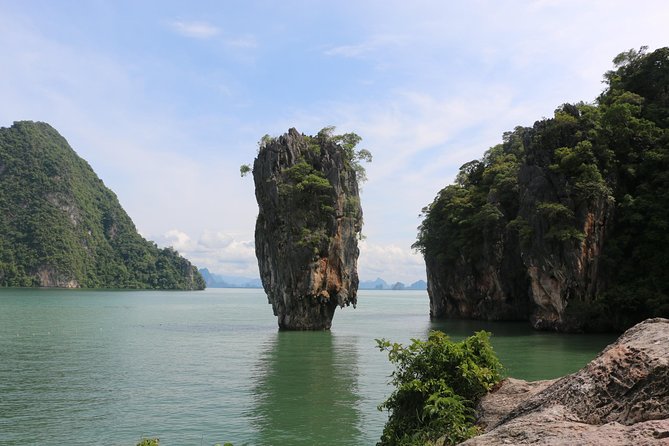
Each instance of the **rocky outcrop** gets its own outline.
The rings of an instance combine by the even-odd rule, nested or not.
[[[469,446],[512,444],[572,445],[579,444],[598,445],[669,444],[669,319],[656,318],[644,321],[625,332],[616,342],[609,346],[595,359],[578,372],[553,381],[530,382],[508,379],[481,401],[479,409],[479,424],[484,433],[463,443]]]
[[[560,147],[550,147],[557,145],[574,146],[579,144],[567,137],[554,142],[549,141],[553,134],[544,130],[545,123],[538,123],[528,137],[532,136],[526,144],[526,158],[518,173],[519,199],[519,218],[528,223],[528,234],[520,248],[525,274],[529,282],[528,294],[532,308],[529,319],[534,328],[567,331],[580,329],[580,322],[571,318],[567,311],[569,304],[575,302],[592,302],[601,289],[603,277],[599,273],[601,255],[614,206],[613,200],[607,193],[593,194],[586,199],[581,199],[572,191],[575,179],[555,168],[555,152]],[[566,108],[576,116],[580,113],[576,109]]]
[[[483,245],[484,253],[477,259],[462,255],[446,269],[438,257],[426,255],[427,288],[430,299],[430,315],[435,318],[446,317],[470,319],[503,320],[526,320],[530,313],[530,303],[527,298],[527,292],[529,281],[524,271],[516,235],[510,231],[503,231],[490,237]]]
[[[446,234],[450,245],[458,241],[453,238],[466,236],[469,242],[458,256],[452,256],[445,261],[443,250],[424,249],[432,316],[492,320],[529,320],[536,329],[569,331],[582,329],[582,324],[567,312],[570,303],[591,302],[601,289],[602,278],[599,272],[601,254],[614,203],[605,192],[582,201],[572,190],[574,180],[555,168],[554,152],[562,145],[577,145],[567,135],[553,141],[552,129],[546,129],[546,122],[539,122],[532,128],[516,129],[515,139],[500,146],[498,151],[512,153],[522,146],[522,155],[512,167],[513,185],[506,194],[506,204],[496,187],[483,184],[475,177],[467,187],[472,191],[469,201],[482,200],[475,206],[482,210],[473,215],[451,209],[460,204],[453,198],[443,211],[461,221]],[[488,156],[487,167],[480,166],[484,173],[492,176],[505,165],[508,154]],[[486,207],[496,210],[492,224],[487,222]],[[435,225],[435,232],[441,231],[441,225]],[[462,229],[469,223],[473,228]],[[458,212],[465,214],[463,219]]]
[[[60,274],[51,267],[42,267],[37,272],[37,276],[39,279],[39,284],[41,287],[54,288],[79,288],[80,284],[75,280],[61,274]]]
[[[362,218],[356,174],[351,156],[326,133],[311,138],[292,129],[278,138],[264,138],[253,168],[255,191],[259,209],[255,233],[256,252],[262,283],[281,329],[300,330],[329,329],[336,308],[356,304],[358,282],[357,263],[359,252],[357,241],[362,225]]]
[[[650,53],[627,51],[615,59],[616,69],[604,74],[609,85],[594,104],[563,104],[556,109],[553,116],[504,134],[503,142],[485,152],[483,158],[463,164],[453,184],[446,186],[426,209],[415,246],[423,252],[426,263],[432,317],[496,320],[526,319],[537,329],[564,331],[621,331],[644,319],[669,316],[669,286],[664,265],[669,261],[669,212],[669,181],[665,175],[669,165],[669,100],[666,92],[669,84],[669,47]]]

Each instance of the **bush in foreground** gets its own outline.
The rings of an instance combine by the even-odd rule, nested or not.
[[[478,431],[474,425],[476,404],[501,378],[502,367],[489,342],[489,333],[481,331],[460,342],[453,342],[443,332],[431,331],[427,341],[413,339],[410,345],[406,346],[383,339],[377,340],[379,350],[388,352],[389,360],[397,366],[391,377],[391,383],[395,386],[395,390],[386,401],[379,406],[379,410],[388,410],[389,417],[377,446],[422,445],[445,436],[448,444],[455,444],[475,435]]]

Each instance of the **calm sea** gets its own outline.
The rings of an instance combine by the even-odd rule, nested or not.
[[[160,445],[211,445],[228,441],[236,445],[373,445],[379,437],[387,415],[375,409],[392,390],[387,384],[392,368],[385,355],[375,347],[375,337],[405,342],[413,338],[425,338],[430,329],[440,329],[458,340],[482,328],[492,332],[495,349],[512,377],[543,380],[578,370],[615,337],[598,335],[565,335],[533,332],[525,323],[430,322],[427,295],[424,291],[360,291],[358,308],[337,309],[331,332],[278,332],[274,316],[262,290],[211,289],[201,292],[26,290],[0,289],[0,445],[135,445],[140,437],[160,437]]]

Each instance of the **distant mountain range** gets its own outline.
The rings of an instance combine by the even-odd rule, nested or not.
[[[221,275],[210,272],[206,267],[199,270],[206,283],[207,287],[212,288],[262,288],[262,281],[258,278],[253,278],[234,276]],[[359,283],[359,290],[427,290],[427,283],[423,280],[416,281],[408,286],[401,282],[397,282],[393,284],[389,284],[380,277],[373,281],[363,281]]]
[[[215,288],[262,288],[262,281],[258,278],[249,278],[245,277],[221,275],[212,273],[206,268],[199,270],[208,287]]]
[[[427,283],[423,280],[416,281],[409,285],[405,285],[405,284],[401,282],[397,282],[391,285],[381,278],[377,278],[376,280],[372,281],[361,281],[358,288],[362,290],[375,290],[373,289],[382,290],[427,290]]]

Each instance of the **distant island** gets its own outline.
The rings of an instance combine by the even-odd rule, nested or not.
[[[15,122],[10,128],[0,128],[0,286],[9,287],[115,288],[132,289],[175,289],[190,290],[203,289],[206,283],[195,267],[172,248],[161,249],[154,243],[143,238],[113,192],[106,187],[87,162],[78,156],[65,139],[49,124],[37,122]]]
[[[372,281],[361,281],[359,285],[359,289],[372,290],[427,290],[427,283],[423,280],[419,280],[407,285],[401,282],[397,282],[390,284],[381,278],[377,278],[376,280]]]
[[[259,278],[235,276],[231,275],[225,275],[212,273],[208,268],[203,268],[199,270],[206,283],[206,286],[210,288],[262,288],[262,283]],[[390,284],[380,277],[372,281],[360,281],[358,288],[360,290],[427,290],[427,283],[423,280],[419,280],[412,283],[408,286],[401,282],[397,282]]]
[[[212,288],[262,288],[262,283],[259,277],[254,278],[217,274],[210,272],[208,268],[201,268],[199,271],[205,281],[207,287]]]

